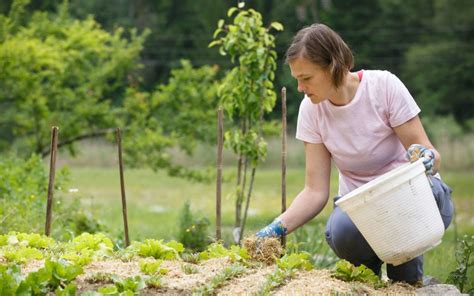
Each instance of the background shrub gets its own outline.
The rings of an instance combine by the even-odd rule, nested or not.
[[[209,220],[204,217],[194,218],[190,208],[190,204],[188,200],[182,208],[180,214],[180,226],[178,234],[178,238],[181,243],[187,248],[191,249],[195,251],[203,251],[210,242],[208,232],[208,228],[210,224]]]

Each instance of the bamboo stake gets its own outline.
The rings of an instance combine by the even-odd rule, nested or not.
[[[46,213],[45,234],[46,236],[50,236],[51,230],[52,210],[53,200],[54,186],[55,176],[56,156],[57,152],[58,134],[58,127],[54,126],[53,125],[51,133],[51,138],[50,161],[49,182],[48,186],[47,209]]]
[[[223,109],[219,108],[217,112],[218,121],[217,130],[218,134],[217,141],[217,162],[216,167],[217,171],[216,192],[216,239],[217,241],[221,240],[221,205],[222,183],[222,172],[223,164],[222,166],[223,158]]]
[[[282,206],[282,213],[286,211],[286,170],[287,138],[287,134],[286,101],[286,89],[284,86],[281,91],[282,101],[282,126],[281,159],[282,183],[281,182]],[[286,245],[286,237],[282,235],[281,242],[283,247],[287,246]]]
[[[123,168],[122,149],[121,140],[122,140],[121,136],[121,132],[120,128],[116,128],[116,139],[118,146],[119,170],[120,172],[121,196],[122,202],[122,210],[124,226],[125,238],[125,246],[128,247],[130,243],[129,239],[128,222],[127,212],[126,197],[125,190],[124,177]]]

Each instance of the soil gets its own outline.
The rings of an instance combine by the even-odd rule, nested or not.
[[[300,271],[291,279],[278,288],[270,294],[277,295],[352,294],[377,295],[397,294],[410,295],[416,295],[416,289],[410,286],[399,284],[391,284],[386,288],[377,290],[369,285],[355,282],[349,283],[332,278],[329,270],[312,270],[310,271]],[[182,268],[183,262],[177,261],[164,261],[161,267],[170,271],[162,277],[162,288],[147,288],[140,291],[140,295],[191,295],[194,288],[199,287],[207,283],[220,271],[233,264],[228,258],[219,258],[205,261],[195,266],[199,272],[192,274],[186,274]],[[133,262],[124,262],[117,260],[110,260],[106,261],[96,261],[84,267],[84,273],[76,279],[78,295],[86,291],[95,290],[109,283],[92,281],[98,273],[107,274],[114,274],[120,277],[132,277],[141,274],[137,261]],[[223,287],[216,290],[217,295],[249,295],[256,294],[265,282],[267,276],[275,270],[276,265],[257,264],[242,276],[227,281]],[[34,260],[22,267],[22,272],[26,274],[37,270],[43,266],[43,260]]]

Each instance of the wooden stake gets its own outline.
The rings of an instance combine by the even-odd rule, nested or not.
[[[130,243],[129,238],[128,224],[127,211],[126,198],[124,181],[123,164],[122,153],[121,136],[121,132],[120,128],[116,128],[116,139],[118,146],[119,170],[120,172],[121,196],[122,202],[122,210],[124,226],[125,240],[125,246],[128,247]]]
[[[286,164],[287,134],[286,101],[286,89],[284,86],[281,91],[282,101],[282,127],[281,158],[282,184],[281,182],[282,206],[282,210],[281,208],[282,213],[286,211]],[[287,246],[286,245],[286,237],[282,235],[281,242],[283,247]]]
[[[46,213],[45,234],[46,236],[50,236],[51,230],[52,211],[53,199],[54,188],[55,174],[56,156],[57,152],[58,132],[58,127],[54,126],[52,127],[51,136],[50,161],[49,182],[48,186],[47,209]]]
[[[222,177],[222,172],[223,164],[222,166],[223,158],[223,109],[219,108],[217,112],[218,123],[217,130],[218,134],[217,141],[217,162],[216,167],[217,171],[216,192],[216,239],[217,241],[221,240],[221,211]]]

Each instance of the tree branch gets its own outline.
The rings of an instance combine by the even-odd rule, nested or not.
[[[58,149],[63,146],[65,146],[81,140],[92,138],[97,138],[105,135],[108,133],[114,132],[116,130],[113,128],[108,128],[110,129],[105,129],[96,131],[89,134],[85,134],[76,136],[66,140],[58,142],[58,146],[57,144]],[[50,153],[50,147],[47,147],[46,149],[41,152],[41,157],[43,158],[49,155]]]

